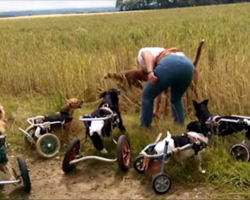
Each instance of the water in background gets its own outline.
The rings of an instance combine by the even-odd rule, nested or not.
[[[114,7],[102,7],[98,8],[79,8],[61,9],[57,9],[43,10],[39,10],[21,11],[14,11],[4,12],[0,12],[0,17],[14,17],[25,16],[40,15],[59,14],[65,14],[84,13],[89,13],[108,12],[117,12],[118,10]]]

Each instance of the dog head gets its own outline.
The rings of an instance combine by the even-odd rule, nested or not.
[[[4,109],[2,105],[0,105],[0,120],[5,121],[6,121],[5,114],[6,114]]]
[[[74,109],[82,108],[83,100],[81,99],[76,98],[72,98],[68,100],[67,105],[69,108]]]
[[[195,116],[199,119],[200,122],[204,123],[208,118],[212,116],[208,109],[207,104],[208,106],[208,102],[209,100],[207,99],[203,101],[200,103],[195,102],[197,101],[193,101],[194,108],[195,112]]]
[[[107,91],[103,92],[100,96],[100,98],[103,98],[104,104],[108,104],[109,105],[111,109],[117,108],[119,103],[119,99],[120,91],[119,89],[110,89]]]

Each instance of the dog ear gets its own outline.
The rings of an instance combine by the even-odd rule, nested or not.
[[[120,95],[122,90],[119,88],[116,90],[118,95]]]
[[[193,99],[193,104],[195,108],[197,108],[199,104],[194,100]]]
[[[101,93],[99,97],[100,98],[104,98],[105,94],[106,96],[106,91],[102,93]]]
[[[201,104],[204,104],[206,107],[208,104],[209,99],[204,100]]]

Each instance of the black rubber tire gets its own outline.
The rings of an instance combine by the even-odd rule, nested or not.
[[[61,143],[58,137],[55,135],[51,133],[47,133],[45,134],[40,136],[37,141],[36,144],[36,149],[39,155],[43,157],[44,158],[52,158],[56,156],[60,151],[61,145]],[[43,152],[41,145],[42,147],[43,140],[46,138],[52,138],[56,143],[56,148],[54,152],[50,154],[46,154],[45,152]]]
[[[25,160],[20,156],[18,157],[17,157],[19,168],[21,175],[22,180],[24,185],[24,188],[27,193],[30,193],[31,189],[31,183],[29,175],[29,173]]]
[[[145,171],[145,169],[139,169],[138,166],[142,168],[143,167],[144,157],[143,155],[140,155],[136,157],[133,162],[133,168],[139,173],[144,173]]]
[[[164,194],[168,192],[171,188],[172,182],[171,184],[171,179],[167,174],[163,173],[160,173],[158,174],[154,177],[152,181],[152,185],[153,189],[156,194]],[[166,179],[168,181],[168,185],[166,185],[167,187],[162,190],[159,190],[157,186],[157,183],[161,178]]]
[[[231,157],[237,159],[235,160],[240,160],[244,162],[249,162],[250,158],[250,150],[248,146],[246,144],[242,143],[238,143],[238,144],[233,145],[229,151],[229,153]],[[240,148],[245,151],[246,155],[247,156],[243,159],[244,158],[240,159],[236,158],[233,156],[233,151],[235,151],[238,147],[238,149]]]
[[[64,172],[65,173],[69,173],[73,170],[75,165],[73,164],[71,165],[69,164],[71,155],[73,150],[74,150],[74,146],[75,148],[78,144],[78,155],[80,151],[80,140],[77,138],[75,138],[71,143],[66,152],[64,157],[63,162],[62,168]]]
[[[126,135],[122,135],[118,138],[117,147],[117,159],[118,165],[121,170],[125,172],[130,168],[131,162],[132,161],[131,158],[131,151],[130,140]],[[129,149],[129,163],[126,164],[124,161],[123,156],[123,145],[124,143],[128,144],[126,145]]]

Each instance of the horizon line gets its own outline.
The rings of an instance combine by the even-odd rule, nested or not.
[[[38,9],[32,10],[34,9],[29,10],[31,9],[23,10],[17,10],[1,11],[0,9],[0,13],[15,12],[21,12],[36,11],[40,11],[55,10],[60,10],[75,9],[91,9],[106,8],[112,8],[116,9],[116,7],[114,6],[101,6],[99,7],[83,7],[81,8],[77,7],[79,8],[74,7],[64,8],[52,8]]]

